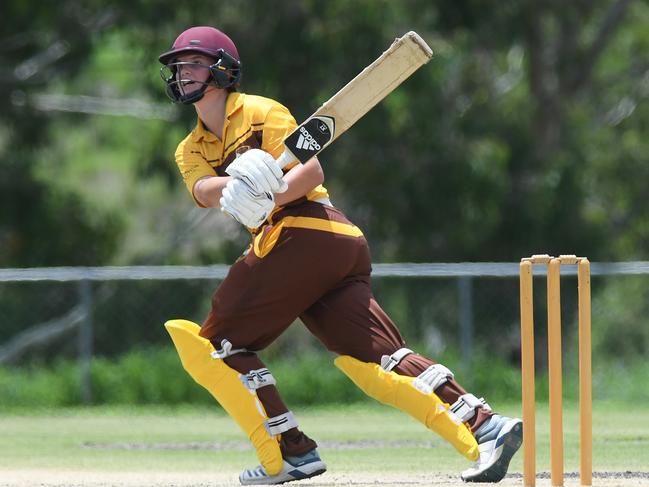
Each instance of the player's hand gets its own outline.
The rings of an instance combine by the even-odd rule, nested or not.
[[[275,207],[274,199],[271,193],[258,194],[243,180],[235,178],[229,181],[223,190],[220,202],[221,210],[229,214],[239,222],[249,228],[257,228],[264,222]]]
[[[228,166],[225,172],[232,177],[240,179],[247,183],[257,194],[269,193],[284,193],[288,188],[287,183],[282,179],[283,173],[281,169],[273,157],[268,153],[259,149],[250,149],[239,156]]]

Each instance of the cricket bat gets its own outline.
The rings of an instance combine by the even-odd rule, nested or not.
[[[418,69],[429,61],[433,54],[432,50],[417,33],[411,31],[396,39],[384,53],[362,71],[301,124],[284,140],[285,150],[277,160],[281,168],[296,160],[304,163],[319,153],[347,130],[371,109]]]

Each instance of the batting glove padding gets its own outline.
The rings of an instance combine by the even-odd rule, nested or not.
[[[284,193],[288,188],[287,183],[282,179],[283,173],[281,169],[273,157],[268,153],[259,149],[250,149],[235,159],[227,168],[225,172],[232,177],[240,179],[247,183],[257,194],[269,193]]]
[[[223,190],[220,202],[221,210],[228,213],[239,222],[249,228],[257,228],[266,220],[275,207],[275,203],[273,198],[272,193],[266,193],[258,194],[246,183],[243,180],[235,178],[230,181]]]

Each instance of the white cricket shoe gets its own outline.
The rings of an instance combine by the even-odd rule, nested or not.
[[[504,478],[507,472],[510,460],[519,448],[522,442],[523,424],[521,420],[516,418],[510,418],[499,415],[494,415],[474,433],[479,446],[479,458],[474,466],[462,472],[461,477],[464,482],[498,482]]]
[[[245,470],[240,474],[239,478],[241,485],[269,485],[280,484],[292,481],[305,479],[319,475],[326,471],[326,464],[322,462],[316,449],[314,449],[298,457],[288,457],[284,458],[282,471],[277,475],[273,476],[269,476],[263,467],[259,466],[254,469],[249,469]]]

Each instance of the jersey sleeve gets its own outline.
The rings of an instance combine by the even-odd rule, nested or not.
[[[297,122],[288,109],[277,102],[268,112],[264,122],[262,150],[268,152],[276,159],[281,155],[284,150],[284,139],[297,128]],[[285,169],[289,169],[295,166],[297,161],[288,165]]]
[[[198,206],[205,207],[195,197],[193,193],[193,189],[196,182],[200,179],[207,176],[216,176],[216,172],[201,153],[199,147],[188,137],[179,144],[175,153],[176,163],[186,186],[190,194]]]

